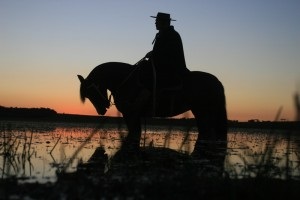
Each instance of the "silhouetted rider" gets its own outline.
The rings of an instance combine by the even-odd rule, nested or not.
[[[157,33],[153,41],[154,47],[153,45],[153,50],[146,54],[146,58],[149,58],[149,62],[153,62],[153,65],[150,67],[155,67],[156,75],[156,81],[158,87],[166,87],[174,85],[174,81],[178,81],[185,73],[189,71],[186,66],[183,47],[181,38],[178,32],[174,30],[174,26],[171,26],[171,21],[177,21],[170,18],[170,14],[158,12],[156,16],[150,16],[156,19],[156,28],[159,32]]]
[[[189,71],[186,66],[183,47],[181,38],[178,32],[174,30],[174,26],[171,26],[171,21],[177,21],[170,18],[170,14],[158,12],[156,16],[150,16],[156,19],[155,24],[158,31],[152,44],[154,44],[153,49],[145,56],[149,60],[145,60],[140,63],[141,77],[141,82],[145,85],[147,89],[142,90],[138,95],[133,107],[140,108],[145,104],[149,97],[151,92],[158,91],[162,88],[168,88],[180,84],[182,79],[185,75]],[[153,72],[155,72],[155,90],[153,90],[153,82],[154,76]],[[146,90],[149,89],[150,91]]]

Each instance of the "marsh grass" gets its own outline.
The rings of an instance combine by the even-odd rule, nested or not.
[[[102,123],[98,124],[90,134],[84,140],[81,144],[75,151],[68,161],[66,162],[57,169],[60,169],[56,172],[59,174],[63,174],[67,172],[67,170],[72,163],[73,163],[74,159],[78,158],[78,155],[80,152],[86,145],[94,136],[94,135],[98,133],[101,128],[103,128],[104,125],[105,127],[105,123],[107,121],[105,121]],[[51,154],[60,139],[60,137],[50,152],[50,154]],[[78,163],[80,164],[83,162],[81,161]],[[120,127],[120,126],[121,125],[117,126]]]
[[[291,170],[289,164],[290,166],[291,144],[291,132],[290,130],[286,130],[284,134],[287,138],[287,145],[285,149],[285,157],[280,159],[281,158],[274,158],[275,151],[275,147],[280,143],[280,139],[276,133],[275,134],[276,131],[272,126],[268,135],[267,142],[268,140],[268,142],[265,148],[264,152],[261,157],[261,160],[258,162],[256,178],[265,178],[284,177],[284,179],[289,180],[291,179],[290,170]],[[275,118],[274,121],[279,121],[283,108],[284,107],[280,107],[278,110]],[[285,167],[279,168],[281,167],[276,167],[279,161],[283,160],[281,159],[285,159]]]
[[[260,180],[261,179],[276,179],[289,180],[293,179],[300,180],[299,171],[300,165],[299,161],[300,145],[296,142],[292,136],[293,132],[296,135],[300,133],[299,130],[292,130],[288,129],[284,130],[277,130],[272,127],[270,127],[269,131],[266,132],[265,137],[266,144],[258,139],[254,139],[257,151],[249,149],[245,149],[244,152],[238,155],[243,164],[244,169],[238,172],[232,167],[230,167],[229,172],[234,179],[252,178]],[[277,112],[274,121],[279,121],[283,107],[280,107]],[[283,143],[283,137],[285,142],[282,151],[281,156],[278,149],[278,147]],[[245,155],[253,155],[251,160],[249,161]],[[292,174],[292,170],[297,171],[298,169],[298,175]],[[296,156],[297,158],[292,159]]]
[[[27,135],[27,131],[14,132],[9,125],[6,127],[2,127],[3,132],[1,132],[0,145],[1,143],[0,150],[0,155],[2,158],[2,165],[0,169],[2,173],[1,177],[2,179],[7,178],[11,178],[15,176],[19,176],[26,179],[25,174],[27,169],[31,175],[31,171],[34,167],[31,162],[31,157],[36,153],[34,148],[32,148],[32,139],[34,134],[34,130],[30,128],[29,135]]]

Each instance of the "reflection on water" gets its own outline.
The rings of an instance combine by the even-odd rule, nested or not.
[[[276,131],[271,133],[269,132],[258,130],[245,131],[237,130],[229,133],[227,149],[227,160],[225,168],[232,177],[242,178],[247,177],[255,177],[261,175],[266,175],[270,177],[285,179],[289,178],[300,179],[300,137],[299,133],[293,133],[285,131]]]
[[[87,162],[97,147],[102,146],[109,157],[113,156],[120,148],[122,143],[122,138],[126,136],[126,128],[106,127],[99,128],[94,124],[76,124],[50,123],[6,122],[2,121],[0,124],[0,174],[1,178],[16,176],[22,181],[33,182],[37,181],[41,182],[56,181],[56,171],[60,171],[67,166],[67,171],[71,172],[76,170],[78,163],[82,163]],[[299,179],[300,173],[300,135],[295,133],[287,134],[286,131],[270,133],[265,131],[255,130],[235,129],[228,132],[228,144],[226,160],[224,164],[226,172],[233,178],[255,177],[261,175],[267,175],[271,177],[284,179],[289,178]],[[147,127],[147,131],[142,134],[141,142],[141,146],[166,147],[184,153],[190,154],[193,150],[198,135],[194,128],[188,132],[184,129],[177,128],[167,129],[163,127],[153,127]],[[77,152],[78,148],[83,144],[83,148]]]

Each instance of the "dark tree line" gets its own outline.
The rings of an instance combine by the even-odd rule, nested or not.
[[[49,108],[24,108],[10,107],[6,107],[0,106],[0,117],[42,117],[53,116],[57,114],[58,113],[54,110]]]

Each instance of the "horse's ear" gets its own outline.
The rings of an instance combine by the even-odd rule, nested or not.
[[[80,75],[77,75],[77,76],[79,79],[81,83],[83,83],[85,79]]]

